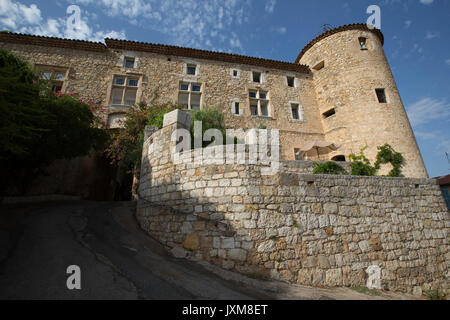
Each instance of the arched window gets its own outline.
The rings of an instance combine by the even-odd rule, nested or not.
[[[331,159],[332,161],[341,162],[345,162],[346,160],[345,156],[343,155],[338,155],[336,156]]]

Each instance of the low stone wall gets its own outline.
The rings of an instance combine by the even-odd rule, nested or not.
[[[261,175],[262,166],[257,164],[222,164],[194,163],[188,160],[193,153],[185,153],[183,160],[175,164],[171,159],[175,142],[170,142],[173,131],[183,125],[172,123],[152,135],[145,143],[140,188],[141,199],[138,206],[137,217],[143,229],[160,241],[177,256],[189,256],[209,261],[224,268],[255,276],[314,286],[365,286],[367,281],[367,268],[375,265],[381,269],[381,285],[383,289],[419,294],[432,289],[448,291],[448,268],[450,260],[448,245],[449,218],[442,195],[435,180],[374,177],[315,175],[295,172],[292,163],[281,162],[279,171],[273,175]]]

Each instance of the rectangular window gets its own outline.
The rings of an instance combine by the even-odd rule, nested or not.
[[[253,82],[260,83],[261,83],[261,72],[252,72],[252,76]]]
[[[188,67],[187,68],[186,73],[189,75],[196,75],[197,67],[198,66],[194,64],[190,64],[186,66]]]
[[[249,91],[250,107],[250,111],[251,115],[256,115],[263,116],[267,117],[270,116],[269,111],[269,103],[268,96],[267,92],[261,91]]]
[[[387,103],[386,95],[385,93],[385,89],[383,89],[379,88],[381,89],[376,89],[376,92],[379,103]]]
[[[139,79],[123,76],[115,76],[113,79],[113,85],[111,93],[111,105],[130,106],[134,105],[136,103],[137,95],[137,88],[139,84]]]
[[[289,77],[288,75],[287,79],[287,83],[289,87],[295,87],[295,77]]]
[[[239,102],[235,102],[234,105],[234,113],[235,115],[239,115],[240,113],[240,104]]]
[[[128,84],[128,86],[132,86],[137,87],[138,85],[138,81],[139,83],[138,79],[129,79]]]
[[[114,105],[118,105],[122,104],[123,89],[121,88],[113,88],[112,91],[112,104]]]
[[[182,106],[185,110],[199,110],[201,107],[201,84],[195,83],[190,83],[184,82],[186,83],[180,83],[180,91],[178,97],[178,104]]]
[[[117,85],[124,85],[125,83],[125,78],[114,78],[114,84]]]
[[[49,88],[51,88],[52,92],[61,92],[63,87],[66,76],[66,71],[56,67],[55,68],[43,66],[36,66],[36,67],[39,71],[39,75],[40,79],[49,81]]]
[[[250,104],[250,109],[251,115],[256,116],[258,115],[258,105],[256,101],[251,101]]]
[[[323,118],[328,118],[336,114],[334,107],[333,109],[331,109],[323,113]]]
[[[135,58],[126,57],[124,60],[124,67],[127,68],[134,68],[135,62]]]
[[[292,104],[291,107],[292,118],[295,120],[299,120],[299,105],[297,104]]]

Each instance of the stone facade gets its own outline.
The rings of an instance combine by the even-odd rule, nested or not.
[[[144,147],[137,218],[143,229],[160,241],[178,257],[188,256],[209,261],[222,267],[254,276],[313,286],[366,286],[367,268],[373,266],[381,267],[381,283],[383,289],[419,294],[434,289],[449,291],[448,272],[450,261],[448,234],[450,222],[445,203],[436,180],[424,179],[315,175],[306,173],[310,167],[304,162],[281,161],[279,171],[272,175],[262,175],[263,165],[243,163],[214,164],[206,158],[202,163],[191,161],[195,151],[184,152],[177,162],[174,157],[175,142],[172,138],[173,131],[186,126],[173,120],[162,129],[152,134],[144,143]]]
[[[347,156],[368,144],[367,156],[374,162],[377,146],[389,143],[397,150],[403,153],[406,159],[404,174],[408,177],[427,177],[426,170],[383,50],[381,32],[368,30],[364,25],[352,25],[329,32],[314,40],[303,50],[296,63],[291,63],[175,47],[106,39],[106,45],[86,42],[11,34],[0,34],[0,47],[9,50],[28,61],[38,68],[56,68],[65,74],[62,92],[79,92],[83,99],[101,102],[107,107],[109,124],[115,125],[129,107],[125,105],[111,103],[114,76],[129,77],[138,80],[136,102],[150,102],[157,91],[159,102],[179,102],[180,82],[201,84],[201,106],[215,106],[224,111],[225,123],[228,128],[256,128],[263,124],[269,129],[280,129],[282,159],[295,160],[294,150],[314,140],[334,142],[340,149],[325,156],[328,160],[339,155]],[[251,115],[249,94],[251,90],[266,92],[268,101],[268,116]],[[378,103],[375,88],[385,88],[388,99],[387,105]],[[299,121],[292,117],[291,104],[299,104]],[[366,37],[368,50],[360,50],[358,37]],[[337,114],[324,120],[322,113],[334,107]],[[252,72],[261,72],[261,83],[253,82]],[[124,62],[127,57],[135,60],[133,68],[126,68]],[[196,65],[196,75],[190,75],[186,72],[189,65]],[[240,115],[233,114],[234,102],[239,102]],[[326,61],[322,70],[316,72],[315,67],[319,61]],[[293,87],[288,85],[288,77],[294,78]]]

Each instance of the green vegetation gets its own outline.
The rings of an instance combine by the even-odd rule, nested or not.
[[[297,220],[293,219],[293,225],[295,228],[299,228],[299,224],[298,224]]]
[[[141,103],[132,107],[126,112],[123,127],[112,132],[109,146],[105,151],[110,160],[112,165],[118,166],[123,175],[133,175],[134,179],[132,194],[135,194],[137,189],[137,182],[139,178],[143,145],[146,126],[150,126],[162,128],[164,115],[180,107],[174,104],[161,104],[155,103],[158,97],[156,91],[150,104]]]
[[[328,162],[322,163],[314,162],[315,166],[316,166],[314,170],[313,171],[314,174],[327,174],[340,175],[344,175],[348,174],[346,170],[340,165],[335,162],[330,161]]]
[[[401,169],[403,165],[404,160],[402,154],[395,151],[389,144],[386,144],[378,148],[379,152],[378,152],[376,161],[374,166],[378,171],[380,168],[380,164],[384,164],[391,163],[394,168],[389,172],[388,177],[399,177],[401,174]]]
[[[0,111],[1,115],[0,120],[0,179],[3,183],[0,189],[0,194],[6,193],[6,185],[24,195],[32,180],[48,165],[56,159],[71,158],[84,155],[101,149],[107,141],[107,133],[99,127],[96,115],[93,109],[99,107],[79,100],[75,94],[69,95],[54,94],[50,92],[41,92],[42,84],[29,65],[21,59],[6,51],[0,49]]]
[[[377,159],[373,167],[370,162],[364,154],[364,150],[368,148],[366,147],[362,148],[359,155],[352,154],[348,156],[352,162],[351,165],[352,175],[363,176],[375,176],[376,172],[380,169],[381,164],[391,163],[393,165],[393,169],[389,172],[388,177],[399,177],[401,174],[401,168],[403,164],[404,160],[402,154],[395,151],[389,144],[386,144],[377,148],[379,151],[377,155]]]
[[[262,130],[266,130],[267,128],[267,126],[262,124],[261,123],[258,127],[258,129]]]
[[[362,286],[354,286],[349,288],[357,292],[368,295],[375,296],[380,296],[381,294],[379,291]]]
[[[351,173],[352,175],[361,176],[374,176],[376,172],[376,168],[372,166],[371,165],[369,160],[364,154],[364,150],[367,149],[367,146],[360,150],[360,154],[359,155],[351,154],[350,153],[349,158],[351,161]]]
[[[443,292],[439,290],[433,290],[426,293],[425,294],[426,297],[431,300],[445,300],[447,299],[447,295]]]
[[[202,121],[202,137],[198,137],[202,140],[202,147],[206,147],[212,143],[216,144],[217,143],[213,138],[213,141],[203,141],[203,137],[205,132],[210,129],[218,129],[222,134],[223,139],[222,144],[226,144],[226,132],[223,121],[223,113],[218,109],[214,107],[204,107],[203,109],[194,111],[191,112],[191,129],[192,147],[194,147],[195,131],[194,125],[195,121]]]

